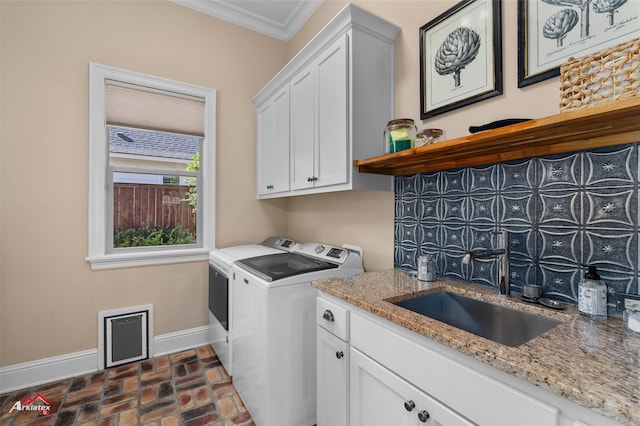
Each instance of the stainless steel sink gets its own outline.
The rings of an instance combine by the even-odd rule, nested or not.
[[[558,321],[534,314],[517,310],[443,291],[442,291],[411,299],[395,302],[394,304],[412,311],[429,317],[501,344],[513,347],[519,346],[560,324]]]

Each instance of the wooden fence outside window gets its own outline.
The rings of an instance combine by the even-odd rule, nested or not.
[[[183,201],[187,196],[188,186],[146,184],[114,183],[114,229],[120,231],[145,226],[151,228],[157,228],[161,227],[171,229],[179,225],[184,229],[188,229],[192,234],[196,235],[196,216],[191,205],[187,201]]]

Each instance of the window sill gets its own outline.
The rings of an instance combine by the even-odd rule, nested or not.
[[[93,256],[85,258],[90,264],[92,270],[112,269],[133,267],[159,265],[167,264],[193,262],[208,260],[210,250],[205,248],[196,248],[192,249],[172,250],[162,250],[133,253],[123,253]]]

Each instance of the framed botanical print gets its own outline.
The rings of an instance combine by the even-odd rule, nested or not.
[[[578,58],[640,36],[640,0],[518,0],[518,87],[523,87],[560,75],[559,67],[571,57]]]
[[[464,0],[420,28],[420,90],[421,120],[440,114],[495,96],[502,94],[502,48],[501,25],[501,0]]]

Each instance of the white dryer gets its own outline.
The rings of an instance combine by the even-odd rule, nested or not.
[[[236,246],[211,251],[209,255],[209,289],[208,304],[209,308],[210,340],[215,351],[229,375],[232,375],[232,345],[230,336],[233,331],[229,320],[232,294],[230,287],[232,276],[232,266],[235,261],[246,258],[271,254],[285,253],[295,247],[296,243],[290,239],[278,237],[269,237],[259,244]]]

